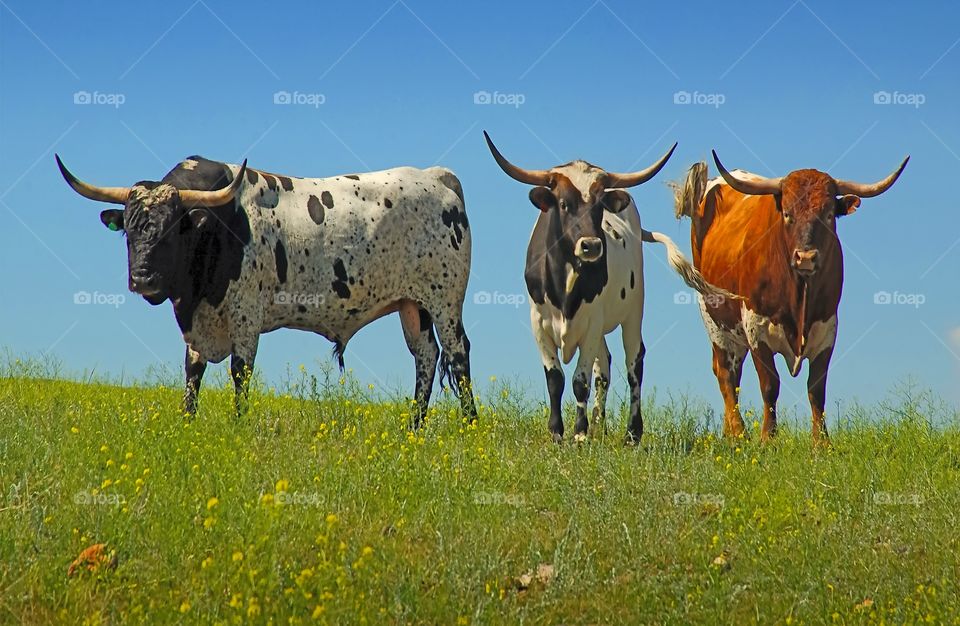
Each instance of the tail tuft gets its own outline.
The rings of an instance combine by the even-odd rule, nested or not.
[[[457,398],[461,397],[461,391],[459,382],[453,374],[452,369],[452,363],[445,352],[441,352],[438,365],[439,373],[439,380],[442,387],[446,381],[446,383]]]
[[[708,180],[708,171],[706,162],[702,161],[692,165],[689,169],[687,175],[682,184],[671,181],[666,184],[673,190],[675,203],[675,215],[678,220],[684,217],[694,217],[705,192]]]
[[[337,360],[340,372],[343,373],[345,369],[344,356],[345,348],[345,344],[339,340],[335,340],[332,351],[333,355]]]

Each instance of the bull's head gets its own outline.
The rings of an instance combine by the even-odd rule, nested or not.
[[[509,162],[497,149],[485,131],[484,133],[489,149],[502,170],[517,181],[535,186],[529,193],[532,204],[549,216],[551,235],[557,240],[549,242],[576,270],[582,264],[592,264],[602,259],[605,252],[602,225],[603,211],[620,212],[632,203],[630,195],[621,189],[642,184],[657,174],[667,162],[675,149],[676,144],[654,164],[641,171],[623,174],[611,173],[583,161],[576,161],[547,170],[530,170],[521,168]]]
[[[835,179],[825,173],[812,169],[796,170],[781,178],[747,177],[729,172],[722,164],[714,151],[713,156],[719,172],[730,186],[741,193],[755,195],[773,195],[784,226],[785,241],[790,265],[800,276],[809,277],[815,275],[820,266],[820,262],[838,243],[836,231],[836,219],[854,213],[861,199],[880,195],[895,183],[909,160],[909,155],[892,174],[878,182],[867,184]]]
[[[169,184],[151,181],[141,181],[130,187],[98,187],[82,181],[69,172],[57,155],[58,167],[65,180],[79,194],[92,200],[121,205],[123,209],[108,209],[100,212],[100,220],[109,230],[125,232],[128,252],[128,284],[131,291],[141,295],[152,304],[159,304],[171,296],[171,286],[178,264],[182,259],[184,238],[204,229],[211,215],[210,209],[231,203],[243,180],[246,166],[246,160],[231,184],[215,191],[180,190]]]

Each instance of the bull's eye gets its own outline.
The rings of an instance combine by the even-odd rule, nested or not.
[[[784,213],[783,217],[784,221],[788,224],[792,224],[794,220],[793,215],[789,213]]]

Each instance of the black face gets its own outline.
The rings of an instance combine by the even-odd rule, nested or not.
[[[202,209],[187,211],[181,206],[179,194],[175,188],[169,185],[147,182],[133,186],[124,210],[106,210],[101,213],[101,220],[110,230],[125,230],[128,253],[128,284],[130,291],[140,294],[151,304],[160,304],[171,296],[171,288],[177,272],[178,263],[183,262],[180,253],[183,238],[188,235],[190,229],[198,227],[206,217],[206,211]]]
[[[584,264],[593,264],[601,261],[605,253],[602,223],[604,211],[619,212],[629,205],[630,195],[621,190],[605,191],[601,182],[596,183],[584,194],[565,177],[557,175],[551,188],[537,187],[531,190],[530,197],[532,203],[550,216],[554,240],[548,244],[559,251],[564,260],[577,269]]]

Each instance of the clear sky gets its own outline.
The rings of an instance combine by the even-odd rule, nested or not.
[[[126,291],[126,250],[121,236],[106,230],[97,219],[102,206],[79,197],[64,184],[53,163],[55,150],[80,177],[107,186],[160,178],[183,157],[194,154],[293,175],[319,177],[402,165],[451,167],[461,178],[473,231],[473,267],[465,313],[476,377],[517,380],[537,398],[546,396],[541,367],[529,328],[522,273],[526,242],[537,213],[527,200],[528,188],[502,175],[487,151],[480,132],[486,128],[510,160],[541,169],[579,157],[611,170],[640,169],[656,159],[676,140],[680,147],[656,180],[633,190],[645,227],[668,233],[689,253],[689,222],[676,223],[667,182],[716,148],[726,164],[773,176],[812,166],[842,178],[870,181],[884,177],[909,153],[912,161],[896,186],[838,223],[847,259],[839,337],[828,388],[828,404],[877,401],[908,376],[960,405],[960,227],[954,183],[960,163],[960,3],[842,2],[778,0],[758,2],[436,2],[422,1],[240,3],[213,1],[47,3],[1,0],[0,9],[0,258],[2,269],[0,345],[18,356],[56,355],[69,372],[137,376],[157,366],[180,370],[184,347],[169,304],[154,308]],[[683,283],[665,267],[663,246],[647,246],[645,338],[648,349],[644,390],[690,392],[722,407],[710,364],[709,345],[695,305],[674,303]],[[349,344],[345,361],[364,382],[412,393],[413,367],[395,316],[367,327]],[[280,381],[287,369],[330,362],[330,345],[320,337],[292,330],[262,336],[257,364],[268,381]],[[784,383],[781,400],[806,414],[805,376],[792,381],[778,358]],[[748,364],[743,381],[746,403],[758,401],[756,374]],[[613,338],[616,392],[625,390],[619,338]],[[122,305],[73,303],[81,290],[103,302],[125,294]],[[491,305],[475,301],[481,291],[491,293]]]

